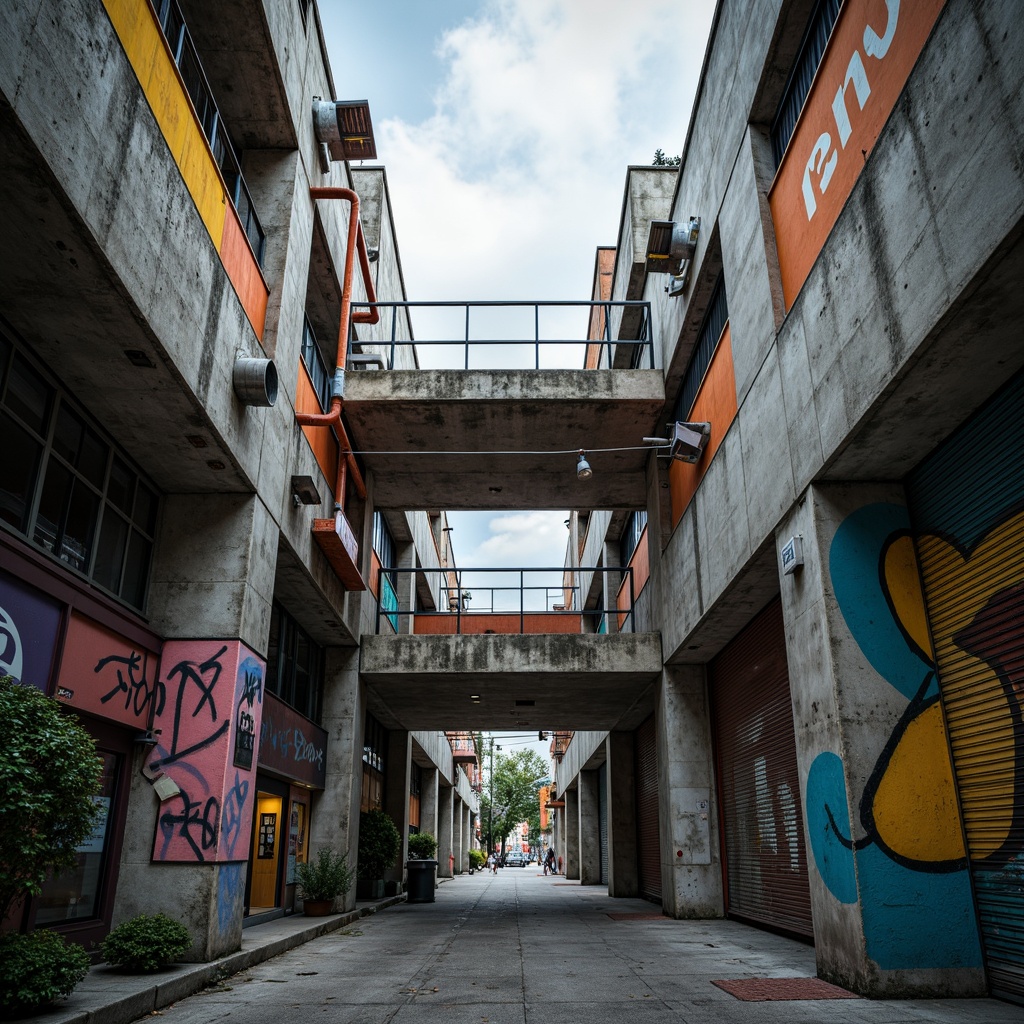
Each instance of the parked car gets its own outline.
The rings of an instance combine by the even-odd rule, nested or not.
[[[506,855],[505,865],[509,867],[526,867],[528,863],[524,853],[512,851]]]

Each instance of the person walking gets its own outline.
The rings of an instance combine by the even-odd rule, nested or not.
[[[492,873],[496,874],[497,867],[496,858],[493,851],[489,853],[487,860],[487,866]]]
[[[544,864],[544,874],[547,875],[550,871],[551,875],[555,873],[555,855],[553,849],[548,849]]]

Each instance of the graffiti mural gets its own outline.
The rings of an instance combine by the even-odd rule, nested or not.
[[[224,862],[246,858],[247,850],[243,839],[251,826],[255,765],[246,750],[258,732],[262,705],[265,664],[239,642],[169,641],[163,649],[163,703],[153,722],[160,731],[159,742],[148,764],[151,773],[161,771],[174,781],[181,792],[161,805],[154,846],[153,860],[171,862]]]
[[[0,675],[10,675],[18,681],[45,691],[49,686],[56,642],[61,620],[61,606],[44,594],[0,572]]]
[[[832,895],[843,904],[860,901],[867,955],[883,969],[981,967],[981,953],[934,660],[906,508],[882,503],[863,507],[846,518],[835,533],[829,552],[830,580],[845,623],[868,663],[906,700],[904,710],[880,745],[874,765],[851,811],[847,801],[847,776],[842,759],[832,751],[820,754],[811,765],[806,791],[808,835],[817,869]]]

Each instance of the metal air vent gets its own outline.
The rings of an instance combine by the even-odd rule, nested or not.
[[[329,101],[315,97],[313,101],[314,124],[317,140],[326,146],[332,160],[356,160],[377,159],[368,101]]]
[[[646,258],[646,268],[648,272],[679,274],[681,263],[688,263],[693,259],[700,228],[700,217],[691,217],[688,222],[682,224],[671,221],[651,221]]]

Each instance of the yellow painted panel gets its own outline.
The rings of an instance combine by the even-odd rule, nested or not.
[[[914,545],[911,536],[903,536],[888,547],[885,556],[884,577],[889,589],[889,594],[899,621],[923,655],[930,661],[934,661]]]
[[[918,862],[937,862],[958,860],[964,856],[956,796],[940,706],[935,702],[909,723],[894,749],[873,801],[872,811],[878,835],[884,845],[900,856]]]
[[[226,199],[222,182],[201,128],[196,119],[151,8],[144,0],[103,0],[112,24],[141,85],[151,109],[214,244],[219,249],[223,234]]]

